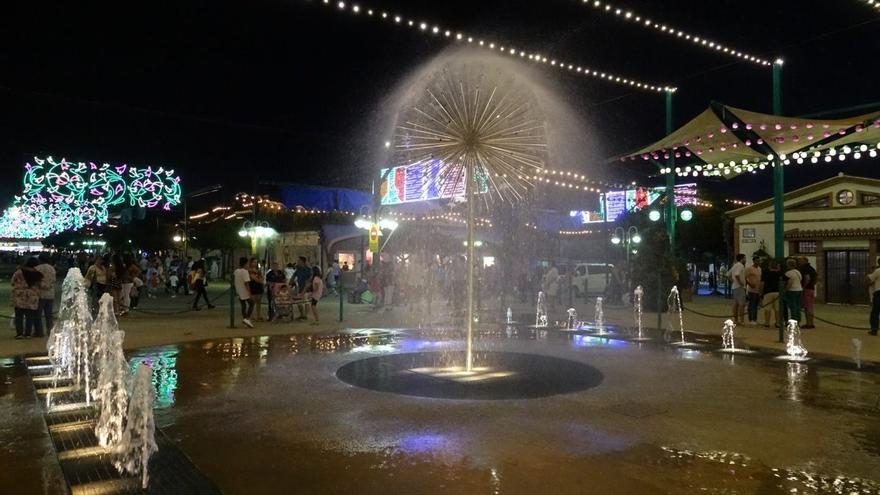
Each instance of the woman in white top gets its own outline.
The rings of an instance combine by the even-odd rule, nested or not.
[[[786,260],[786,271],[784,275],[786,282],[784,301],[788,319],[799,321],[800,319],[802,287],[802,275],[797,268],[797,262],[793,259]]]

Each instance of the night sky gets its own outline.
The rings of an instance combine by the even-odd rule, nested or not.
[[[380,101],[409,72],[446,48],[449,43],[411,30],[342,13],[315,0],[179,1],[167,2],[10,2],[0,22],[0,160],[4,176],[0,192],[11,194],[19,188],[23,160],[35,154],[89,160],[163,166],[177,169],[190,189],[220,182],[235,190],[250,190],[255,179],[366,188],[380,163],[370,163],[369,146],[380,146],[373,133]],[[636,79],[679,86],[674,102],[676,127],[700,112],[713,100],[768,113],[771,105],[771,70],[710,51],[599,12],[575,0],[458,1],[378,0],[361,5],[400,13],[477,35],[511,41],[515,46],[539,51]],[[683,1],[627,0],[619,6],[766,58],[784,57],[784,113],[800,115],[880,101],[877,60],[880,49],[880,12],[861,1],[805,2],[801,0]],[[664,135],[664,96],[592,79],[554,72],[566,99],[596,133],[603,149],[574,167],[591,175],[618,175],[617,164],[606,164],[605,158],[648,144]],[[787,190],[842,171],[878,178],[878,160],[789,169]],[[742,199],[763,199],[771,194],[769,172],[713,186]],[[880,109],[879,103],[861,112]]]

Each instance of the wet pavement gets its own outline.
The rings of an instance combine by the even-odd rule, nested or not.
[[[283,493],[452,493],[456,494],[607,493],[880,493],[880,374],[851,371],[814,363],[784,363],[757,356],[723,355],[708,349],[681,349],[650,343],[634,343],[569,332],[500,327],[478,334],[477,352],[533,354],[591,367],[601,373],[601,382],[584,390],[531,399],[465,400],[418,397],[356,387],[337,378],[339,368],[361,359],[420,353],[451,356],[434,367],[449,366],[465,347],[458,330],[441,328],[420,330],[353,330],[337,335],[255,337],[211,340],[136,351],[131,361],[152,364],[158,395],[157,424],[225,494]],[[5,407],[18,403],[20,421],[12,426],[4,413],[2,431],[22,431],[34,398],[10,394],[18,379],[6,386]],[[40,450],[40,439],[27,437],[13,450]],[[22,472],[37,477],[40,466]]]

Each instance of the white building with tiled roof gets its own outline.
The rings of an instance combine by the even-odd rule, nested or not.
[[[866,277],[876,263],[880,245],[880,179],[875,179],[840,175],[788,193],[784,196],[786,256],[806,256],[818,272],[817,299],[825,302],[851,304],[868,304]],[[768,199],[749,206],[730,211],[728,215],[734,220],[734,245],[737,252],[750,256],[762,246],[773,255],[774,238],[773,199]]]

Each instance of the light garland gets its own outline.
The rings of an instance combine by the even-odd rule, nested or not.
[[[734,123],[729,129],[723,125],[718,131],[685,139],[666,148],[646,152],[639,155],[643,160],[652,159],[656,160],[697,156],[710,155],[716,152],[723,152],[741,147],[737,137],[731,132],[740,129],[739,124]],[[832,129],[832,124],[826,122],[822,123],[806,122],[801,129],[797,124],[767,123],[761,123],[757,124],[747,123],[743,126],[747,131],[755,130],[776,132],[773,136],[767,136],[768,140],[777,144],[809,142],[816,140],[826,139],[836,134],[843,136],[847,134],[847,129],[837,124],[833,124],[839,128]],[[880,119],[875,119],[870,125],[875,128],[880,128]],[[754,142],[750,139],[745,139],[742,144],[750,148]],[[759,137],[755,139],[754,144],[759,145],[765,144],[765,140]],[[854,132],[862,132],[866,127],[857,124]],[[637,156],[630,156],[629,160],[634,160]],[[720,141],[726,137],[729,141]],[[628,157],[624,157],[620,160],[625,161]],[[712,160],[704,158],[705,162]]]
[[[836,161],[844,161],[850,156],[857,160],[865,157],[876,158],[880,152],[880,143],[871,146],[864,144],[845,145],[838,148],[828,148],[824,153],[820,151],[804,151],[796,152],[790,155],[782,154],[777,156],[768,155],[765,160],[754,162],[744,159],[739,162],[733,161],[724,163],[697,165],[673,168],[669,167],[659,169],[661,174],[666,174],[674,172],[679,176],[718,176],[745,173],[755,173],[760,170],[777,166],[803,165],[808,161],[813,164],[838,162]]]
[[[602,231],[584,230],[562,230],[558,231],[558,235],[575,236],[590,235],[595,233],[599,233]]]
[[[500,42],[485,39],[443,27],[436,24],[405,17],[404,15],[370,8],[354,3],[347,3],[343,1],[322,0],[323,4],[332,7],[339,12],[349,12],[354,15],[362,16],[413,29],[431,37],[440,38],[489,50],[512,57],[530,61],[537,64],[638,89],[656,92],[675,92],[678,88],[670,86],[640,81],[597,69],[591,68],[554,58],[541,53],[528,51]]]
[[[180,202],[181,192],[180,179],[172,170],[130,167],[126,165],[112,166],[106,163],[99,165],[92,162],[69,162],[64,159],[57,161],[51,157],[44,158],[35,157],[32,164],[27,162],[23,185],[23,193],[15,198],[14,204],[0,216],[0,237],[41,238],[66,230],[77,230],[92,224],[100,226],[109,220],[109,207],[122,205],[145,208],[160,207],[167,211]]]
[[[753,204],[752,202],[740,200],[732,199],[725,199],[725,202],[738,206],[749,206]]]
[[[454,212],[449,212],[440,214],[426,215],[414,215],[406,216],[397,212],[387,212],[401,222],[419,222],[441,220],[466,225],[467,221],[461,214]],[[484,228],[492,228],[493,224],[490,219],[476,217],[475,220],[477,226]]]
[[[876,8],[874,9],[880,10],[880,0],[862,0],[870,6]]]
[[[622,8],[600,0],[582,0],[583,4],[592,6],[595,10],[613,15],[622,20],[650,29],[667,34],[672,37],[686,40],[715,52],[722,53],[763,66],[770,66],[774,63],[769,60],[740,51],[713,40],[691,34],[675,27],[641,16],[629,9]],[[871,4],[877,0],[866,0]]]

